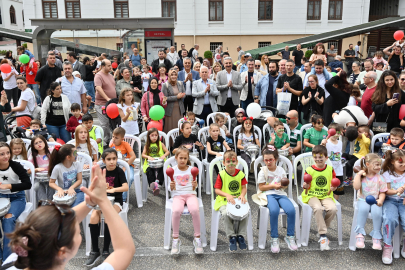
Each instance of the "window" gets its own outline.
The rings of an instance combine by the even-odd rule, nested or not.
[[[209,21],[223,21],[223,0],[209,0]]]
[[[272,20],[273,4],[273,0],[259,0],[259,5],[258,9],[259,11],[258,19],[261,20]]]
[[[128,18],[129,16],[128,5],[128,1],[126,0],[114,0],[115,18]]]
[[[271,42],[258,42],[258,48],[266,47],[271,45]]]
[[[81,0],[67,0],[65,1],[66,9],[66,18],[81,18],[80,1]]]
[[[329,3],[329,12],[328,19],[331,20],[342,20],[342,8],[343,0],[330,0]]]
[[[174,17],[175,19],[175,21],[177,21],[176,12],[176,0],[162,0],[162,17]]]
[[[339,48],[339,41],[330,41],[332,42],[328,42],[328,49],[332,48],[331,47],[331,45],[334,45],[334,51],[337,52]]]
[[[10,16],[10,20],[11,24],[16,24],[16,17],[15,10],[13,6],[10,6],[10,11],[9,9]]]
[[[308,7],[307,16],[307,20],[320,20],[321,18],[321,0],[308,0]]]
[[[57,1],[55,0],[44,0],[42,1],[43,7],[43,17],[46,18],[58,18],[57,3]]]
[[[223,45],[223,43],[221,42],[211,42],[210,45],[210,50],[214,55],[215,53],[215,51],[218,47]]]

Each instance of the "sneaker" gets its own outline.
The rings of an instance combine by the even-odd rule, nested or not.
[[[243,236],[239,235],[238,237],[237,235],[237,241],[240,249],[242,250],[246,250],[247,248],[247,246],[245,240]]]
[[[372,240],[373,242],[373,246],[371,247],[375,250],[382,250],[381,241],[381,239],[377,239],[373,238]]]
[[[236,251],[237,250],[236,237],[230,237],[229,244],[229,251],[232,252]]]
[[[173,239],[172,242],[172,246],[171,253],[172,255],[177,254],[181,253],[180,252],[180,248],[181,242],[179,239]]]
[[[271,238],[271,252],[274,253],[279,253],[280,249],[279,246],[279,242],[278,238]]]
[[[393,248],[392,246],[384,245],[383,249],[382,262],[385,264],[391,264],[392,262],[392,256]]]
[[[405,257],[405,238],[403,241],[403,245],[401,251],[401,255],[404,259]]]
[[[321,237],[319,241],[318,241],[320,244],[320,250],[322,251],[326,250],[330,250],[329,243],[329,241],[327,237]]]
[[[159,185],[158,182],[153,183],[155,184],[155,189],[154,187],[153,194],[154,196],[158,196],[160,193]]]
[[[293,236],[287,236],[284,238],[286,243],[287,243],[289,249],[295,251],[299,248],[298,247],[295,241],[295,237]]]
[[[102,256],[103,261],[105,261],[108,257],[110,254],[110,252],[108,251],[103,251]]]
[[[196,254],[202,254],[204,252],[202,243],[200,238],[196,238],[193,240],[193,244],[195,248],[194,250]]]
[[[155,188],[155,182],[151,182],[153,183],[150,183],[150,188],[153,192]]]
[[[98,252],[94,252],[92,251],[89,256],[87,261],[86,261],[84,265],[87,266],[93,266],[101,257],[101,255],[99,251]]]
[[[362,234],[358,234],[356,237],[356,248],[363,249],[365,248],[365,239],[363,235]]]

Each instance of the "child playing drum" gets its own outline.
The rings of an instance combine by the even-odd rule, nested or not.
[[[256,134],[254,133],[253,122],[253,118],[249,118],[245,117],[244,116],[242,126],[240,132],[238,136],[237,144],[237,148],[241,150],[241,156],[247,163],[248,167],[250,167],[251,159],[251,157],[244,151],[245,147],[251,145],[251,144],[255,144],[260,147],[260,143],[258,138],[256,138]]]
[[[200,151],[204,149],[204,147],[198,140],[197,136],[193,134],[192,133],[191,123],[187,121],[186,121],[181,124],[180,132],[183,133],[176,137],[173,147],[173,154],[176,154],[176,152],[180,146],[185,146],[191,152],[193,152],[194,146],[194,144],[199,147]]]

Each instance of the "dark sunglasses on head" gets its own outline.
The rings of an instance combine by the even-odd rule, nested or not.
[[[61,207],[60,205],[56,204],[52,201],[48,200],[41,200],[39,201],[38,202],[38,207],[45,206],[55,206],[60,213],[62,218],[60,223],[59,228],[57,240],[59,241],[62,231],[64,219],[67,214],[71,214],[74,212],[70,207],[68,208]]]

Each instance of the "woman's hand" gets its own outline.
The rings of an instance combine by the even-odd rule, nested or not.
[[[308,92],[308,98],[310,98],[311,100],[312,96],[311,92]]]
[[[386,105],[390,107],[398,103],[398,100],[396,99],[391,99],[386,102],[388,104]]]
[[[314,97],[317,98],[319,96],[319,92],[317,91]]]
[[[143,121],[145,122],[149,122],[149,120],[147,116],[143,116]]]
[[[167,100],[167,98],[165,95],[162,100],[162,104],[166,104]]]
[[[3,190],[7,190],[11,189],[11,184],[4,184],[0,182],[0,189]]]
[[[81,191],[82,191],[86,194],[85,197],[86,202],[91,205],[98,205],[103,201],[108,201],[106,193],[106,170],[101,170],[100,165],[99,166],[96,162],[93,164],[92,171],[93,179],[91,180],[91,184],[89,188],[83,187],[81,187]]]
[[[177,95],[177,99],[181,99],[183,97],[182,93],[178,93]]]
[[[64,193],[67,193],[67,195],[72,196],[74,196],[76,194],[75,190],[71,187]]]

